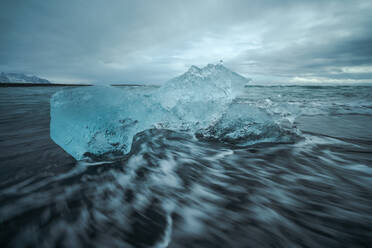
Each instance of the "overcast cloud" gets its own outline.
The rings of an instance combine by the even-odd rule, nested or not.
[[[9,72],[22,72],[42,76],[55,82],[88,82],[105,84],[116,82],[130,82],[161,83],[187,70],[190,65],[202,66],[223,59],[226,66],[239,73],[252,78],[257,82],[328,83],[372,83],[372,0],[302,1],[230,1],[215,0],[191,1],[164,0],[156,1],[122,1],[79,0],[63,1],[51,0],[47,1],[33,0],[1,0],[0,5],[0,71]]]

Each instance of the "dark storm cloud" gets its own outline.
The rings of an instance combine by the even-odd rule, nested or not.
[[[221,1],[216,0],[202,1],[70,1],[2,0],[0,11],[0,71],[9,71],[33,73],[58,81],[82,81],[103,83],[131,81],[153,83],[161,82],[184,71],[192,64],[202,65],[224,59],[227,66],[258,81],[339,82],[364,82],[371,81],[372,65],[372,42],[371,19],[372,4],[368,1]]]

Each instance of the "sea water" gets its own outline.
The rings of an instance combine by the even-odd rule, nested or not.
[[[372,241],[372,86],[248,86],[232,101],[237,111],[228,112],[201,135],[185,130],[158,127],[146,129],[134,134],[130,150],[126,153],[112,156],[89,155],[79,162],[53,142],[49,137],[50,111],[50,98],[60,88],[0,88],[0,239],[1,247],[369,247]],[[279,138],[275,124],[272,132],[263,125],[261,131],[250,136],[246,131],[261,123],[244,117],[253,113],[258,116],[280,117],[276,123],[285,131],[279,136],[296,138],[246,143],[250,138],[257,139],[262,135]],[[135,87],[122,87],[116,89],[131,94],[151,94],[157,88]],[[240,117],[241,122],[225,123]],[[236,132],[242,136],[230,136]]]

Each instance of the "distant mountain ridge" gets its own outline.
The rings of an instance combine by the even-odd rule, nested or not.
[[[26,83],[45,84],[51,84],[51,82],[49,80],[35,76],[28,76],[22,73],[6,73],[2,72],[1,74],[0,72],[0,83]]]

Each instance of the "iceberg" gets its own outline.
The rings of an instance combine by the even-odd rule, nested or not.
[[[257,143],[276,143],[281,142],[285,143],[294,141],[298,136],[298,131],[293,128],[291,118],[285,118],[280,114],[275,114],[267,108],[261,108],[257,106],[241,103],[232,103],[228,109],[214,125],[212,125],[205,129],[201,129],[196,132],[197,137],[209,140],[219,141],[240,146],[245,146]]]
[[[279,135],[277,131],[272,137],[266,137],[262,134],[272,123],[276,123],[271,114],[257,108],[238,105],[234,102],[236,98],[250,80],[228,69],[221,64],[214,65],[210,64],[202,68],[193,66],[185,73],[167,82],[161,87],[151,92],[131,91],[122,90],[114,87],[96,86],[85,88],[64,89],[54,94],[51,99],[51,111],[50,134],[52,140],[79,161],[89,154],[102,155],[115,153],[124,154],[130,152],[133,138],[139,132],[153,128],[160,128],[193,133],[198,137],[213,138],[226,142],[254,137],[249,143],[259,142],[261,136],[268,140],[274,140]]]
[[[51,100],[51,110],[50,133],[51,138],[68,153],[78,160],[83,158],[86,153],[97,154],[97,155],[109,152],[120,152],[125,153],[129,151],[132,137],[141,127],[146,127],[145,117],[149,115],[155,120],[155,115],[158,111],[150,99],[130,94],[111,87],[102,87],[95,86],[87,88],[79,88],[63,90],[56,93]]]

